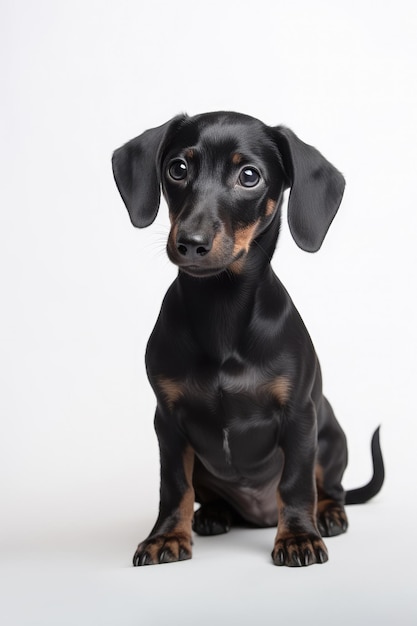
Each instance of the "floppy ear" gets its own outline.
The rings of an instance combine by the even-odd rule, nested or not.
[[[136,227],[142,228],[151,224],[157,216],[160,200],[160,156],[166,142],[186,116],[179,115],[161,126],[149,130],[125,144],[114,152],[112,159],[113,173],[117,187],[126,206],[132,223]]]
[[[295,241],[300,248],[309,252],[316,252],[321,246],[326,234],[342,200],[345,184],[343,175],[313,147],[301,141],[292,131],[287,128],[281,126],[275,128],[277,143],[283,159],[284,168],[291,187],[288,204],[288,220],[291,233]]]

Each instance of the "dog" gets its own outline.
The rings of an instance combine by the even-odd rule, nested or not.
[[[276,566],[304,566],[329,560],[324,538],[346,532],[348,525],[344,505],[365,502],[378,493],[385,477],[378,428],[372,438],[373,477],[366,486],[345,493],[341,480],[348,461],[346,438],[327,399],[323,396],[320,367],[311,339],[296,308],[270,265],[279,234],[284,191],[289,189],[287,213],[290,232],[301,250],[317,252],[342,201],[345,183],[343,175],[314,148],[300,140],[291,130],[283,126],[271,127],[250,116],[224,111],[193,116],[179,115],[159,127],[148,130],[115,151],[112,160],[115,181],[134,227],[148,227],[157,216],[161,188],[168,206],[171,226],[167,244],[167,256],[178,268],[178,276],[168,290],[146,350],[147,375],[157,398],[155,426],[160,448],[161,478],[159,516],[149,536],[139,544],[132,561],[135,566],[182,561],[192,557],[192,531],[204,536],[225,533],[235,524],[257,527],[278,527],[271,559]]]

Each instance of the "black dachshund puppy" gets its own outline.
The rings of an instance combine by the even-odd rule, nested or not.
[[[183,114],[157,128],[151,129],[116,150],[112,159],[115,181],[135,227],[150,226],[157,214],[161,188],[168,204],[171,226],[167,247],[169,259],[180,268],[178,276],[167,292],[146,353],[147,372],[157,399],[155,426],[160,446],[161,478],[159,518],[147,539],[138,545],[133,564],[138,565],[172,562],[191,558],[192,528],[200,535],[226,533],[234,522],[261,527],[278,525],[272,558],[276,565],[303,566],[327,561],[328,553],[322,537],[345,533],[348,525],[344,504],[365,502],[380,490],[385,475],[377,430],[372,445],[374,476],[365,487],[345,493],[341,481],[347,462],[346,438],[323,394],[319,363],[308,333],[290,297],[269,265],[279,236],[283,192],[289,187],[288,214],[289,229],[300,249],[317,252],[338,209],[344,191],[345,179],[316,149],[304,143],[288,127],[269,127],[253,117],[230,112],[215,112],[189,117]],[[194,502],[202,503],[194,514]]]

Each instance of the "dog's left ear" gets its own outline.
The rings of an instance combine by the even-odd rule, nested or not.
[[[309,252],[316,252],[320,248],[331,223],[335,216],[341,202],[345,185],[345,180],[341,173],[330,163],[313,147],[301,141],[290,129],[280,126],[274,128],[276,142],[283,159],[284,168],[291,188],[288,203],[288,221],[291,233],[295,241],[300,248]]]
[[[112,159],[113,173],[117,187],[128,210],[132,224],[136,227],[142,228],[151,224],[157,216],[160,200],[160,159],[162,151],[168,140],[186,117],[185,115],[180,115],[160,126],[149,130],[125,144],[114,152]]]

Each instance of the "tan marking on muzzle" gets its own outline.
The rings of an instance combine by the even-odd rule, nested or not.
[[[235,257],[243,250],[247,253],[255,235],[259,223],[259,219],[256,222],[245,227],[240,229],[236,230],[234,237],[234,248],[233,253]]]
[[[224,240],[224,231],[220,231],[215,233],[212,243],[211,247],[210,254],[216,258],[220,257],[222,253],[222,248]]]
[[[243,272],[245,263],[245,258],[242,257],[236,261],[231,264],[228,268],[229,270],[235,274],[240,274]]]

